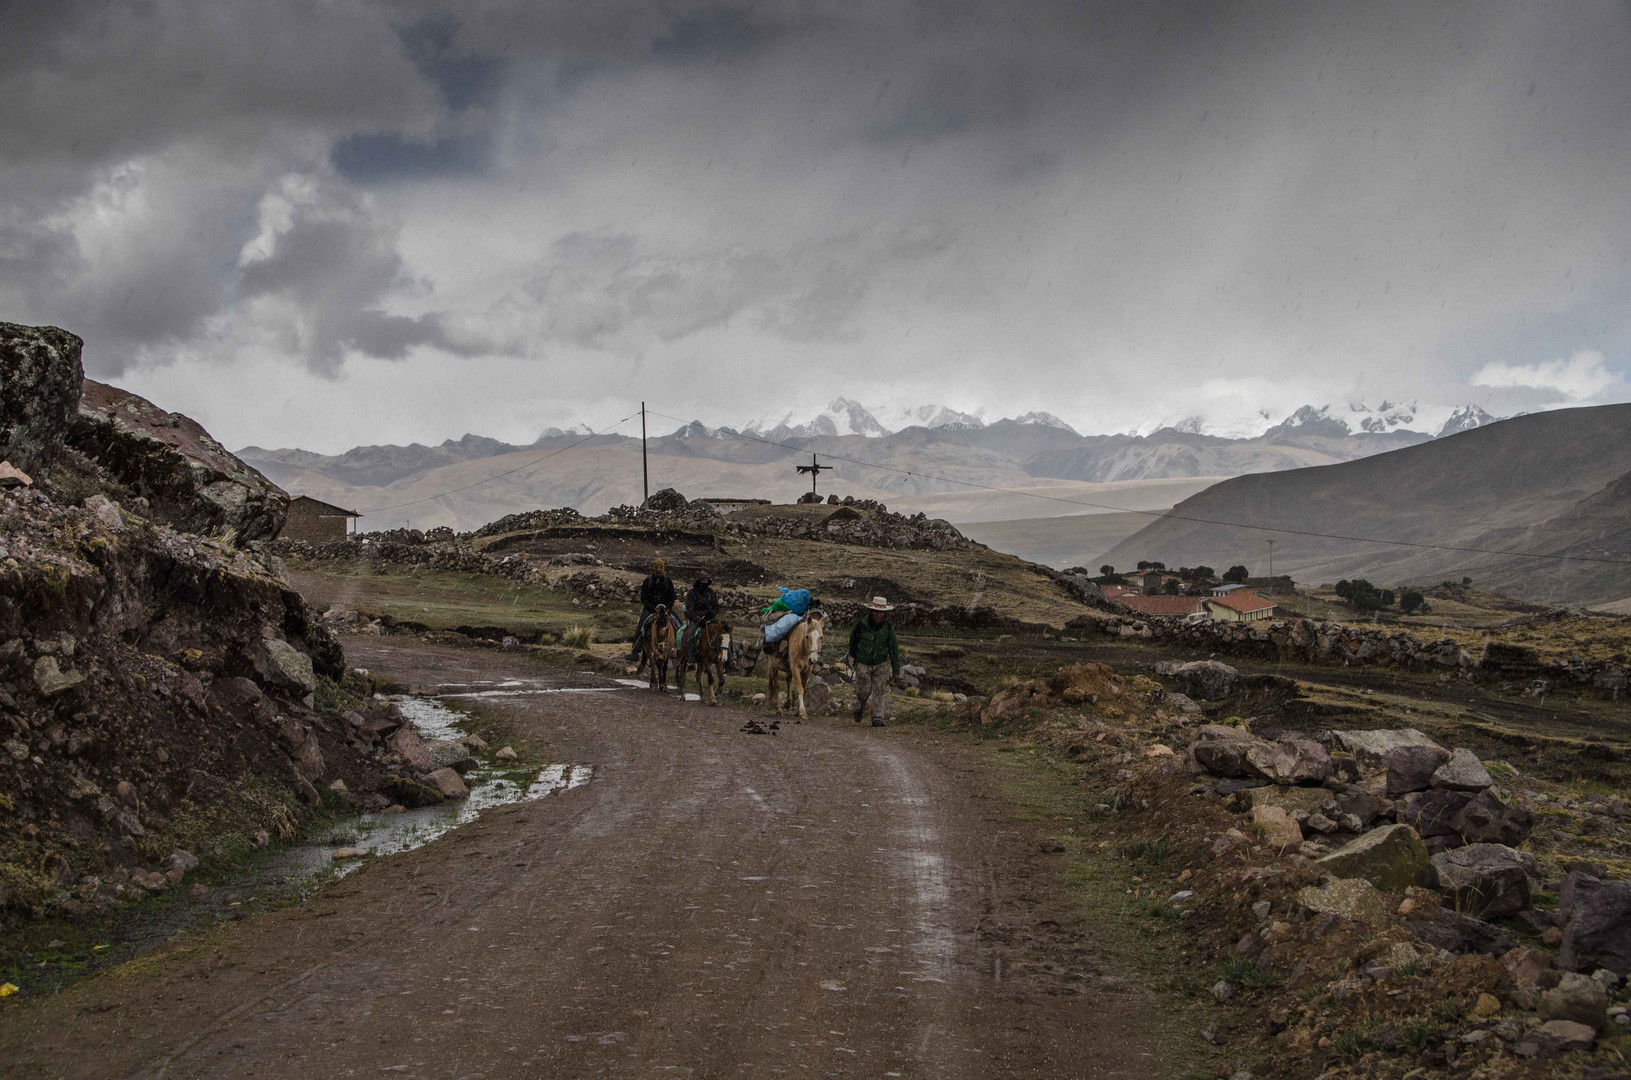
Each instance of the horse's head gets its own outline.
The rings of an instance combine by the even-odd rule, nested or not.
[[[824,613],[817,611],[809,614],[805,620],[807,655],[812,661],[818,658],[821,651],[825,620]]]

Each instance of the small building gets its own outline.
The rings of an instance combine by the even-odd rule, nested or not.
[[[1152,616],[1184,617],[1204,612],[1207,601],[1203,597],[1135,594],[1122,596],[1117,599],[1141,614]]]
[[[1220,597],[1208,597],[1204,599],[1206,609],[1212,621],[1229,622],[1241,622],[1256,621],[1272,617],[1277,607],[1274,602],[1266,599],[1249,590],[1238,590]]]
[[[1177,580],[1177,575],[1167,571],[1155,569],[1139,570],[1132,576],[1146,595],[1154,595],[1160,593],[1167,580]]]
[[[299,540],[314,543],[321,543],[345,539],[350,531],[350,522],[362,516],[358,513],[305,496],[297,496],[290,501],[286,519],[278,538]]]
[[[1208,590],[1208,596],[1224,596],[1237,591],[1248,588],[1247,585],[1236,583],[1226,583],[1210,587]]]

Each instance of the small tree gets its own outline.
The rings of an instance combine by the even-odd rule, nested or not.
[[[1399,599],[1399,605],[1404,614],[1413,614],[1419,611],[1425,613],[1427,609],[1426,598],[1419,590],[1407,589],[1402,592]]]
[[[1228,568],[1221,577],[1225,582],[1236,583],[1244,583],[1249,579],[1250,573],[1247,567],[1238,564]]]
[[[1099,568],[1101,576],[1108,577],[1114,575],[1115,571],[1113,566],[1109,564],[1104,564]]]
[[[1392,590],[1379,590],[1371,583],[1364,579],[1351,580],[1343,579],[1336,584],[1335,591],[1339,597],[1356,610],[1364,612],[1374,612],[1391,605],[1395,598]]]
[[[1137,570],[1142,571],[1150,569],[1152,565],[1149,561],[1143,560],[1139,560],[1136,565]]]
[[[1181,585],[1177,579],[1167,579],[1163,586],[1163,592],[1167,595],[1181,595],[1182,591]]]
[[[1149,563],[1149,569],[1162,570],[1166,569],[1164,562],[1158,561],[1153,561]],[[1470,583],[1470,579],[1466,580]]]

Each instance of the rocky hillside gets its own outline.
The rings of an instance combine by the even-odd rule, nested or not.
[[[1631,404],[1557,411],[1520,417],[1382,455],[1336,465],[1235,478],[1198,493],[1106,553],[1102,560],[1121,567],[1147,558],[1173,565],[1261,565],[1267,538],[1277,538],[1275,568],[1311,584],[1361,576],[1381,584],[1428,583],[1471,576],[1480,586],[1522,599],[1579,604],[1611,602],[1631,595],[1631,566],[1478,554],[1448,549],[1473,548],[1631,560]],[[1217,526],[1212,521],[1442,546],[1425,549]]]
[[[383,806],[426,791],[412,765],[380,744],[401,723],[365,700],[369,688],[347,672],[340,647],[278,574],[268,554],[235,541],[273,534],[282,522],[284,494],[223,450],[197,425],[112,388],[82,383],[79,338],[56,329],[0,325],[0,456],[28,473],[0,497],[0,924],[43,914],[72,915],[172,886],[198,867],[273,834],[287,835],[318,804]]]

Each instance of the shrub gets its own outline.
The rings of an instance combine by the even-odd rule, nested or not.
[[[594,641],[594,627],[587,625],[575,624],[562,633],[560,638],[561,644],[570,648],[587,649]]]

